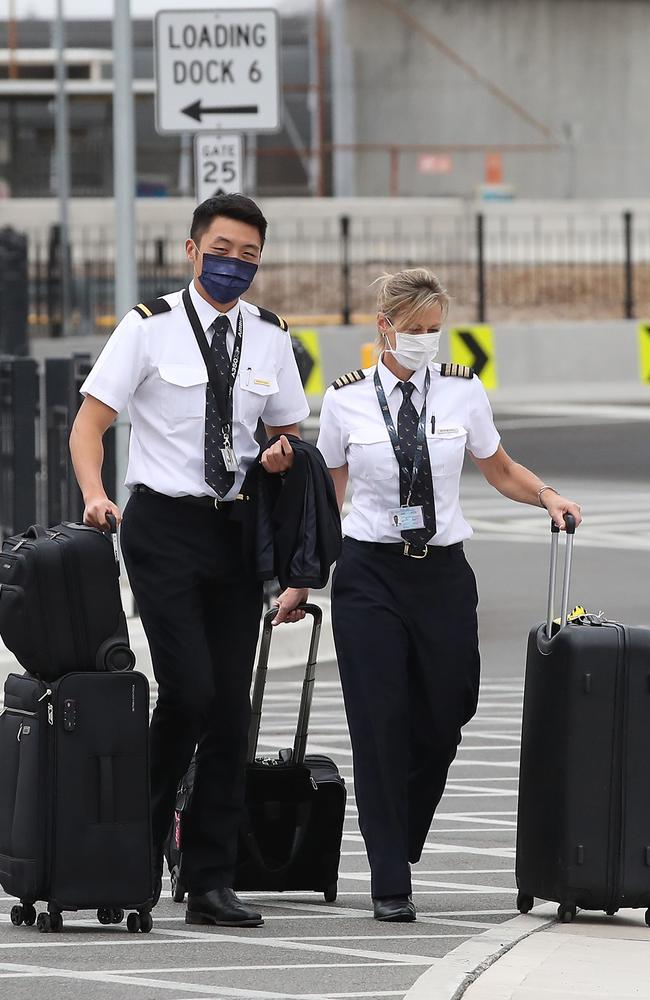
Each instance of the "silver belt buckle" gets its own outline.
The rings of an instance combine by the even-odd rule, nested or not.
[[[414,552],[410,552],[411,544],[409,541],[404,541],[404,547],[403,554],[411,558],[418,559],[423,559],[427,557],[428,553],[428,549],[425,545],[424,553],[419,554]]]

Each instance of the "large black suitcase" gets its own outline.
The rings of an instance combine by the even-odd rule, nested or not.
[[[41,899],[49,906],[37,916],[39,930],[61,930],[63,910],[96,909],[100,923],[119,923],[126,907],[133,910],[126,923],[130,931],[151,930],[152,876],[148,757],[149,686],[145,676],[137,672],[121,673],[72,673],[49,685],[29,675],[10,674],[5,684],[4,708],[0,716],[0,883],[5,891],[21,901],[10,911],[13,924],[33,924],[37,918],[34,904]]]
[[[559,902],[558,917],[565,922],[572,921],[578,907],[615,913],[619,907],[650,907],[650,800],[648,777],[650,754],[650,629],[622,625],[591,614],[567,622],[574,521],[568,528],[560,622],[553,623],[558,541],[558,530],[552,527],[552,551],[547,622],[532,628],[528,640],[519,785],[516,867],[519,911],[529,912],[536,897]],[[646,922],[650,924],[650,910],[646,911]]]
[[[120,671],[133,669],[135,658],[130,648],[126,620],[121,604],[117,552],[108,535],[97,529],[82,524],[61,524],[48,530],[34,524],[22,534],[5,539],[0,554],[0,636],[25,669],[44,680],[53,680],[71,671],[92,670]]]
[[[309,654],[302,690],[294,747],[281,750],[274,756],[256,757],[272,630],[271,623],[278,611],[274,608],[264,616],[261,643],[253,690],[246,781],[246,809],[240,833],[234,888],[240,890],[268,891],[309,890],[322,892],[327,903],[336,900],[341,845],[347,793],[344,782],[335,763],[327,755],[305,755],[322,617],[322,610],[316,605],[304,605],[304,610],[313,617]],[[183,814],[191,805],[194,770],[193,762],[179,786],[173,826],[167,846],[167,859],[171,874],[173,899],[183,901],[185,891],[182,882],[182,836]]]

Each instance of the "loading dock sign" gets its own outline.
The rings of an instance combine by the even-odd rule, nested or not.
[[[265,132],[276,131],[280,128],[279,87],[278,21],[276,10],[270,9],[159,11],[155,19],[156,130],[161,134],[190,132],[243,131]]]

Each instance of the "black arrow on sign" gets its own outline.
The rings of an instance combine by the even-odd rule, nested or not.
[[[472,352],[474,359],[471,365],[476,375],[480,378],[482,372],[490,360],[488,356],[480,345],[472,332],[461,330],[457,334],[466,347]]]
[[[305,345],[297,337],[291,336],[291,343],[294,355],[303,387],[305,386],[313,369],[315,364],[314,360]]]
[[[201,123],[202,116],[208,114],[217,114],[221,115],[236,114],[257,114],[259,110],[258,105],[249,105],[218,107],[202,107],[201,102],[201,98],[180,111],[186,115]]]

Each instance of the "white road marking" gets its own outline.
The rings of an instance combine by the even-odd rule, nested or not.
[[[416,964],[426,964],[422,956],[397,953],[385,953],[360,949],[335,947],[313,944],[308,944],[293,940],[263,937],[255,935],[254,942],[256,948],[269,948],[273,950],[289,950],[313,952],[321,952],[359,958],[377,959],[409,965]],[[219,941],[250,946],[252,937],[233,934],[221,934],[217,935]],[[165,931],[166,934],[192,939],[204,937],[205,932],[179,931]],[[431,957],[431,965],[437,961],[437,957]]]

